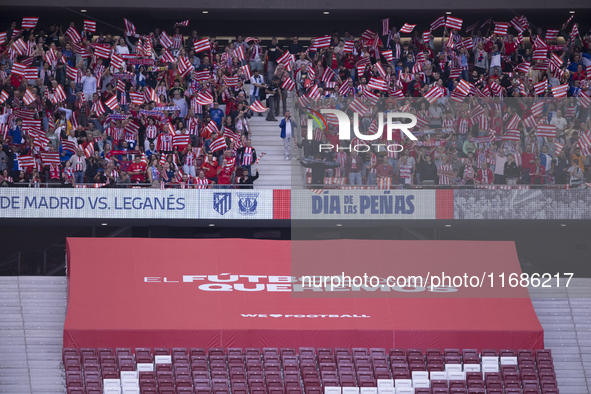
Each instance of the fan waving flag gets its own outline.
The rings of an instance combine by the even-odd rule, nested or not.
[[[445,23],[445,26],[451,29],[453,29],[460,30],[462,26],[463,22],[463,20],[462,19],[449,16],[448,16]]]
[[[34,29],[37,24],[39,17],[23,17],[21,27],[24,29]]]
[[[242,46],[240,46],[232,52],[232,55],[236,57],[239,60],[237,61],[241,61],[245,60],[245,55],[244,50]]]
[[[423,34],[423,41],[424,45],[428,45],[430,41],[431,37],[431,30],[427,31],[424,31]]]
[[[197,81],[207,81],[210,77],[210,71],[206,70],[204,71],[198,71],[194,72],[194,79]]]
[[[29,105],[33,102],[35,101],[35,96],[30,90],[26,89],[23,99],[24,103],[28,106]]]
[[[136,105],[140,105],[143,104],[144,100],[144,94],[136,92],[131,92],[129,93],[131,101],[131,102]]]
[[[210,44],[208,39],[200,39],[202,40],[195,41],[194,44],[194,49],[195,53],[201,52],[203,51],[207,51],[211,49]]]
[[[88,32],[95,33],[96,31],[96,21],[84,20],[84,30]]]
[[[259,113],[265,112],[267,110],[261,103],[258,99],[254,101],[254,103],[248,108],[253,111]]]
[[[432,31],[436,30],[438,28],[445,26],[445,18],[444,16],[440,16],[440,17],[430,24],[431,30]]]
[[[390,31],[389,22],[389,18],[388,18],[381,20],[382,24],[382,35],[386,36],[388,35]]]
[[[132,23],[128,20],[125,18],[124,17],[125,30],[125,34],[128,36],[134,36],[138,33],[136,33],[136,29],[133,23]]]
[[[95,46],[94,44],[94,53],[97,57],[105,59],[108,59],[111,55],[111,49],[109,46],[105,46],[100,44],[96,44]]]
[[[325,83],[328,82],[332,81],[336,76],[335,72],[330,68],[327,67],[321,77],[321,81]]]
[[[61,102],[66,101],[67,97],[63,88],[61,85],[57,85],[57,86],[54,91],[54,98],[56,101],[56,103],[60,103]]]
[[[388,86],[385,80],[381,78],[378,78],[372,77],[367,85],[369,88],[378,90],[382,91],[386,91],[388,90]]]
[[[411,33],[416,26],[416,24],[411,24],[405,23],[403,27],[399,30],[401,32],[399,33],[404,33],[408,34]]]
[[[165,49],[161,57],[161,60],[167,63],[173,63],[175,60],[171,53],[170,53],[168,49]]]
[[[557,29],[548,29],[546,33],[546,37],[545,38],[546,42],[556,40],[557,36],[558,36],[559,30]]]
[[[3,90],[2,90],[0,94],[0,104],[2,104],[9,98],[9,94]]]
[[[316,37],[314,41],[313,47],[316,48],[328,48],[330,45],[331,41],[331,37],[332,36],[328,35],[326,36]]]
[[[354,47],[354,43],[352,40],[348,40],[347,42],[346,40],[343,50],[343,54],[350,53],[352,53],[352,51]]]
[[[183,78],[187,75],[192,71],[194,70],[194,69],[192,65],[189,61],[187,57],[183,56],[180,56],[178,62],[178,73],[179,71],[181,77]]]
[[[388,62],[392,62],[394,60],[393,58],[393,54],[392,50],[385,50],[387,51],[382,51],[381,53]]]

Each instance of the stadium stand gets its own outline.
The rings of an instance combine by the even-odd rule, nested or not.
[[[252,187],[254,165],[266,152],[246,141],[256,139],[264,111],[272,125],[289,109],[295,109],[292,133],[298,125],[302,133],[294,133],[294,148],[285,137],[285,158],[299,145],[299,156],[311,158],[318,144],[328,140],[337,148],[334,118],[315,131],[310,141],[305,138],[305,115],[320,108],[360,112],[362,134],[377,133],[376,115],[381,112],[413,112],[420,119],[413,131],[419,140],[413,141],[402,135],[394,141],[405,147],[401,154],[374,147],[353,160],[354,169],[350,168],[348,152],[325,153],[323,159],[340,165],[314,181],[340,186],[389,188],[393,185],[483,185],[561,185],[574,188],[587,181],[591,141],[589,127],[591,34],[582,35],[573,15],[560,26],[533,29],[525,15],[516,16],[509,22],[473,23],[449,15],[435,19],[423,33],[410,23],[398,29],[385,18],[380,29],[359,31],[357,37],[346,32],[316,37],[303,44],[296,36],[292,42],[238,36],[225,43],[213,37],[203,38],[189,28],[189,20],[175,24],[172,35],[158,28],[139,33],[131,21],[124,19],[125,33],[101,31],[91,19],[80,28],[71,23],[67,30],[52,22],[46,34],[36,26],[48,23],[33,16],[10,26],[1,48],[5,58],[0,71],[2,86],[2,156],[0,183],[4,185],[163,187]],[[288,168],[276,175],[289,177],[289,164],[275,158],[269,168]],[[278,129],[275,137],[265,135],[264,141],[280,138]],[[388,164],[381,163],[383,155],[388,156]],[[250,180],[242,178],[245,171],[250,173]]]

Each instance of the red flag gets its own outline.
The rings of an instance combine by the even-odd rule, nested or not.
[[[70,26],[66,32],[65,35],[69,37],[72,42],[76,43],[80,43],[81,41],[81,37],[79,33],[73,28],[75,27]]]
[[[444,16],[440,16],[440,17],[430,24],[431,30],[432,31],[436,30],[437,28],[445,26],[445,18]]]
[[[174,27],[180,26],[181,27],[188,27],[189,23],[189,20],[186,20],[181,22],[175,23]]]
[[[296,85],[295,85],[294,81],[290,78],[286,78],[284,82],[282,83],[281,88],[289,91],[293,91]]]
[[[332,36],[328,35],[327,36],[317,37],[314,40],[313,48],[328,48],[330,45],[331,41],[331,37]]]

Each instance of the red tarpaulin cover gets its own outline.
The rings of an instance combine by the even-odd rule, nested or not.
[[[310,253],[309,261],[330,256],[331,250],[346,254],[346,261],[336,261],[337,267],[363,267],[368,260],[388,260],[388,269],[409,274],[413,270],[422,275],[428,269],[433,272],[447,260],[453,261],[454,271],[460,272],[486,266],[497,275],[503,271],[521,272],[514,244],[510,242],[424,241],[374,241],[344,240],[322,241],[279,241],[238,239],[196,240],[168,239],[106,239],[68,238],[67,243],[68,265],[68,308],[64,331],[64,347],[299,347],[468,348],[507,348],[514,349],[543,348],[543,332],[525,288],[512,294],[510,298],[451,298],[446,294],[420,292],[418,298],[407,292],[404,298],[351,298],[353,293],[332,293],[330,298],[309,298],[321,292],[292,293],[289,276],[302,273],[291,267],[292,257]],[[363,292],[357,294],[384,297],[385,292]],[[468,289],[459,289],[455,295],[475,295]],[[346,298],[333,298],[341,294]]]

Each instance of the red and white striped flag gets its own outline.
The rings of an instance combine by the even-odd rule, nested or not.
[[[19,155],[18,158],[18,163],[19,167],[24,168],[34,167],[35,165],[35,160],[33,156],[31,155]]]
[[[80,43],[81,41],[81,37],[79,33],[73,28],[75,27],[70,26],[66,32],[65,35],[68,36],[73,43]]]
[[[172,42],[171,38],[169,37],[165,31],[162,31],[159,37],[159,41],[163,48],[167,48],[171,47],[173,43]]]
[[[448,16],[445,23],[445,26],[451,29],[453,29],[460,30],[462,26],[463,22],[463,20],[459,18],[451,17],[453,16]]]
[[[351,88],[346,81],[343,83],[342,83],[338,90],[339,95],[343,97],[347,95],[349,92]]]
[[[567,91],[569,90],[569,86],[568,84],[565,84],[554,87],[551,88],[553,96],[553,97],[558,98],[563,98],[567,96]]]
[[[224,137],[219,137],[210,144],[209,148],[211,152],[215,152],[219,150],[227,148],[227,145]]]
[[[582,92],[581,91],[578,97],[579,104],[585,108],[589,108],[591,104],[591,99],[586,93]]]
[[[319,89],[317,84],[316,84],[311,87],[309,93],[308,91],[308,96],[313,100],[317,100],[320,98],[320,94]]]
[[[563,61],[559,56],[554,53],[552,53],[550,59],[550,66],[554,68],[552,69],[559,69],[562,67]]]
[[[167,63],[173,63],[175,60],[171,53],[170,53],[168,49],[166,49],[162,52],[164,52],[161,57],[161,60]]]
[[[388,18],[381,20],[382,24],[382,35],[385,36],[389,35],[390,31],[389,22],[389,18]]]
[[[203,105],[207,105],[213,103],[213,97],[210,91],[205,90],[201,92],[200,92],[196,98],[198,104]]]
[[[293,91],[294,90],[296,85],[295,85],[294,81],[290,78],[286,78],[283,83],[282,82],[281,88],[289,91]]]
[[[192,71],[194,70],[193,66],[192,65],[189,61],[187,57],[183,56],[179,56],[178,63],[178,73],[179,71],[181,77],[184,78]]]
[[[233,87],[237,86],[237,85],[239,81],[239,77],[235,76],[236,77],[229,77],[225,76],[223,77],[224,81],[224,84],[228,86]]]
[[[367,98],[372,106],[375,106],[377,103],[379,99],[379,96],[368,89],[366,89],[363,94],[363,96]]]
[[[105,59],[107,59],[112,56],[111,55],[111,51],[112,51],[110,47],[105,45],[98,44],[93,47],[94,49],[94,54],[98,57]]]
[[[507,140],[520,141],[520,131],[518,130],[514,130],[508,129],[504,135],[502,136],[502,140]]]
[[[6,43],[7,32],[6,34],[6,32],[2,32],[1,34],[0,32],[0,45],[2,45]]]
[[[253,76],[252,75],[249,65],[243,65],[245,66],[241,66],[240,69],[241,70],[243,75],[244,75],[246,80],[251,80],[249,79]]]
[[[445,18],[444,16],[440,16],[440,17],[430,24],[431,30],[432,31],[436,30],[438,28],[445,26]]]
[[[327,67],[323,73],[321,77],[321,81],[326,83],[332,81],[336,76],[335,72],[330,68]]]
[[[181,27],[188,27],[189,23],[189,20],[186,20],[181,22],[175,23],[174,27],[180,26]]]
[[[529,63],[520,63],[515,69],[516,72],[523,73],[528,73],[529,71]]]
[[[0,104],[2,104],[9,98],[9,94],[6,91],[2,90],[0,94]]]
[[[240,46],[232,52],[233,56],[234,56],[240,61],[246,60],[245,59],[245,55],[244,50],[242,46]]]
[[[350,103],[349,107],[352,111],[356,112],[360,115],[362,116],[368,113],[368,108],[357,98],[356,98]]]
[[[36,68],[27,68],[25,71],[25,79],[30,80],[36,80],[38,77],[38,72]]]
[[[210,77],[210,71],[206,70],[204,71],[198,71],[194,72],[194,79],[197,81],[207,81]]]
[[[268,109],[264,107],[258,99],[254,101],[254,103],[248,108],[253,111],[259,113],[265,112]]]
[[[382,51],[381,53],[388,62],[391,62],[395,59],[393,59],[393,55],[392,50],[385,50],[387,51]]]
[[[559,31],[558,29],[548,29],[546,33],[545,42],[553,41],[557,38]]]
[[[22,37],[19,38],[19,39],[12,43],[12,49],[20,56],[25,54],[27,50],[27,45],[24,41]],[[23,63],[25,63],[24,60]]]
[[[537,125],[537,129],[536,133],[538,137],[541,137],[554,138],[556,134],[556,126],[554,125]]]
[[[546,79],[535,84],[534,85],[534,90],[536,94],[536,95],[540,96],[544,94],[548,85],[548,81]]]
[[[290,63],[292,60],[292,56],[287,50],[284,54],[277,59],[277,63],[286,64]]]
[[[493,33],[501,36],[506,36],[509,25],[509,23],[503,22],[495,22],[495,27]]]
[[[33,102],[35,101],[35,95],[28,89],[26,89],[23,99],[24,103],[28,106],[29,105]]]
[[[329,35],[325,35],[327,36],[315,37],[313,47],[318,49],[321,48],[327,48],[330,46],[331,40],[331,36]]]
[[[432,104],[440,98],[444,97],[444,88],[439,87],[437,86],[433,86],[429,91],[425,93],[424,98]]]
[[[105,102],[105,106],[106,104],[111,110],[115,110],[119,105],[119,103],[116,95],[115,95]]]
[[[94,147],[94,143],[89,143],[84,149],[84,153],[86,158],[89,158],[93,156],[95,151]]]
[[[53,98],[52,102],[55,104],[60,103],[66,101],[67,97],[63,88],[61,85],[57,85],[57,86],[54,90]]]
[[[527,117],[524,121],[525,126],[531,129],[531,128],[535,128],[537,125],[537,123],[535,118],[532,114],[532,116]]]
[[[416,26],[416,24],[411,24],[405,23],[403,27],[399,30],[401,34],[402,33],[406,33],[407,34],[411,33]]]
[[[462,46],[467,49],[470,50],[474,49],[473,48],[473,42],[472,38],[468,37],[463,39],[462,40]]]
[[[125,34],[128,36],[135,36],[137,33],[134,24],[125,18],[124,17],[125,30]]]
[[[194,43],[194,49],[195,53],[201,52],[204,51],[208,51],[211,49],[210,44],[208,39],[202,39],[195,42]]]
[[[142,105],[144,102],[144,94],[136,92],[131,92],[129,93],[131,101],[131,102],[136,105]]]
[[[564,144],[562,144],[556,141],[554,141],[555,149],[555,154],[557,157],[560,153],[560,152],[564,150]]]
[[[21,25],[22,29],[34,29],[37,24],[39,17],[23,17]]]
[[[304,95],[298,97],[298,103],[301,108],[306,108],[310,105],[312,101],[308,96]]]
[[[80,74],[79,69],[70,66],[66,64],[66,74],[68,78],[72,81],[76,83],[80,83],[81,82],[81,78]]]
[[[384,79],[380,78],[371,77],[371,78],[367,86],[371,89],[374,89],[382,91],[387,91],[388,89],[388,85]]]
[[[72,141],[67,140],[63,140],[61,141],[62,149],[63,151],[67,151],[73,153],[77,152],[76,151],[76,143]]]
[[[343,50],[343,54],[350,53],[352,53],[352,51],[354,47],[354,43],[352,40],[348,40],[347,42],[346,40]]]
[[[95,33],[96,31],[96,22],[94,21],[88,20],[84,20],[84,31]]]

